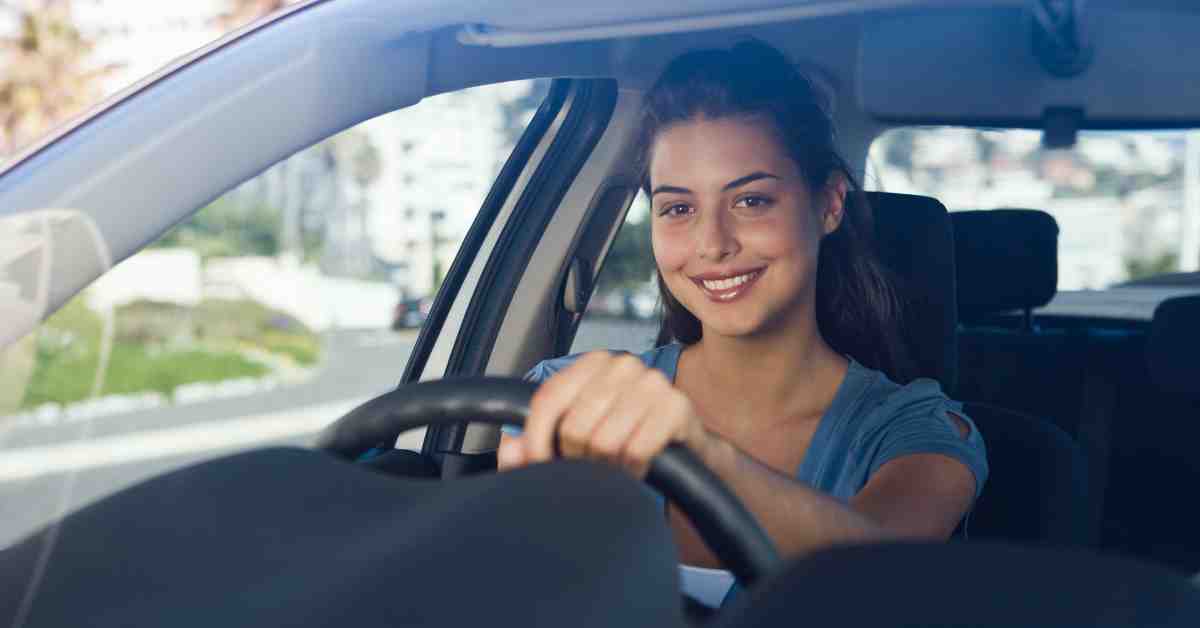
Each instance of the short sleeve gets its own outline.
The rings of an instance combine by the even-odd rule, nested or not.
[[[907,455],[918,454],[941,454],[960,461],[972,472],[976,481],[976,499],[981,494],[989,473],[984,442],[982,436],[972,420],[963,412],[961,403],[946,398],[936,383],[929,380],[919,380],[898,391],[872,413],[873,429],[865,430],[866,437],[862,445],[869,461],[868,478],[887,462]],[[967,436],[963,437],[949,413],[962,419],[969,429]]]
[[[530,382],[540,384],[578,359],[579,355],[572,355],[539,362],[524,375],[523,379]],[[522,433],[522,429],[518,427],[506,425],[501,428],[502,433],[509,436],[517,436]]]
[[[637,356],[649,367],[661,370],[673,381],[676,365],[681,347],[675,344],[669,344],[649,350]],[[525,374],[524,380],[539,384],[566,368],[582,357],[586,353],[578,353],[566,356],[541,361]],[[503,426],[502,433],[512,436],[517,436],[523,431],[518,427]],[[629,353],[625,351],[612,351],[616,353]]]

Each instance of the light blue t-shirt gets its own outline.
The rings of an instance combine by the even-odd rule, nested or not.
[[[848,372],[818,424],[805,456],[795,475],[796,479],[813,488],[845,502],[861,490],[876,470],[893,459],[912,454],[941,454],[960,460],[975,476],[976,498],[981,493],[988,475],[985,446],[981,434],[962,408],[962,404],[948,399],[934,379],[918,379],[903,386],[888,379],[883,373],[868,368],[850,359]],[[638,354],[646,366],[660,370],[673,383],[683,345],[672,343]],[[528,381],[541,382],[567,367],[583,354],[577,354],[539,362],[525,377]],[[950,417],[951,411],[969,426],[969,434],[963,438]],[[688,589],[688,573],[684,572],[684,589]],[[510,435],[520,430],[506,429]]]

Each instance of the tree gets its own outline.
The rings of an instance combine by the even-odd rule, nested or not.
[[[375,262],[368,223],[367,189],[382,175],[382,159],[370,136],[359,129],[351,129],[331,138],[319,145],[329,166],[330,179],[335,187],[335,201],[323,210],[326,217],[326,242],[321,265],[324,271],[337,275],[364,277],[371,272]],[[341,188],[343,182],[350,183],[349,189],[344,192]]]
[[[652,277],[652,271],[655,265],[653,257],[649,223],[644,222],[626,222],[620,229],[605,259],[597,280],[598,289],[604,291],[626,288],[631,288],[644,283]]]
[[[1164,274],[1179,272],[1178,255],[1173,252],[1162,252],[1155,254],[1145,255],[1141,257],[1127,257],[1124,261],[1124,266],[1127,274],[1126,281],[1132,281],[1156,276]]]
[[[0,155],[11,154],[38,137],[51,127],[68,119],[98,99],[102,80],[118,69],[120,64],[93,65],[88,62],[101,36],[83,31],[74,21],[71,0],[25,0],[19,5],[0,3],[0,11],[16,25],[16,33],[0,38]]]
[[[225,0],[226,9],[216,17],[215,21],[221,28],[231,30],[252,22],[260,17],[271,13],[297,1],[298,0]]]
[[[280,250],[279,234],[281,218],[279,210],[263,205],[241,206],[229,197],[222,197],[199,211],[190,219],[169,232],[151,246],[158,247],[184,247],[194,250],[204,258],[251,255],[264,256],[275,256]]]

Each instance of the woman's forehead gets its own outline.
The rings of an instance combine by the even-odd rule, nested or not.
[[[722,185],[752,172],[767,172],[786,180],[799,175],[798,168],[768,123],[746,118],[697,118],[666,127],[656,136],[651,154],[650,177],[654,186],[667,185],[684,187]]]

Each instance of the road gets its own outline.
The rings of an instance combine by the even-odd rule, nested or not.
[[[6,426],[0,433],[0,549],[63,513],[72,511],[134,483],[182,466],[256,446],[279,445],[307,446],[322,427],[364,401],[397,385],[416,337],[414,332],[360,331],[327,334],[322,363],[306,378],[247,394],[101,416],[83,420],[63,418],[53,422]],[[604,347],[634,350],[650,346],[655,330],[649,324],[599,320],[584,323],[572,351]],[[419,448],[421,432],[404,435],[401,446]]]

